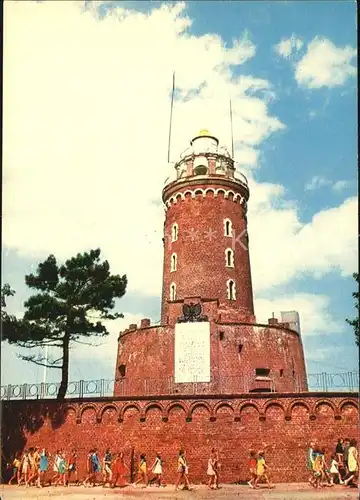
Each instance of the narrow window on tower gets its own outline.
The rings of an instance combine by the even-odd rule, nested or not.
[[[176,223],[174,223],[172,227],[172,242],[173,242],[177,241],[178,237],[178,224]]]
[[[171,301],[175,301],[176,299],[176,284],[174,283],[173,282],[170,286],[170,299]]]
[[[226,267],[234,267],[234,251],[231,249],[229,248],[225,250],[225,257]]]
[[[172,272],[176,271],[177,267],[177,254],[175,253],[174,252],[171,256],[171,272]]]
[[[230,219],[225,219],[224,222],[224,235],[228,237],[232,237],[232,223]]]
[[[227,282],[227,298],[230,300],[236,300],[236,292],[235,281],[230,279]]]

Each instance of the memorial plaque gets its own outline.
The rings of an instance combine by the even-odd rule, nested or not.
[[[210,322],[191,322],[189,323],[177,323],[175,326],[175,378],[175,383],[204,382],[210,382]]]

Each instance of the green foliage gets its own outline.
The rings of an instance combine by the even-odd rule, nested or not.
[[[15,295],[15,291],[11,288],[9,284],[4,284],[1,288],[1,331],[3,340],[7,340],[11,337],[15,337],[16,333],[16,329],[17,321],[16,317],[7,313],[5,309],[6,309],[6,300],[7,298]]]
[[[24,360],[52,368],[62,369],[62,380],[57,399],[64,399],[66,392],[68,380],[69,352],[70,347],[73,342],[83,343],[80,338],[101,337],[110,334],[102,321],[124,317],[119,313],[111,314],[115,304],[115,299],[120,298],[126,293],[127,279],[126,275],[110,275],[110,267],[108,261],[100,262],[100,248],[87,253],[79,254],[66,261],[64,265],[59,266],[54,255],[50,255],[45,261],[39,264],[36,273],[25,276],[25,281],[28,287],[36,291],[25,303],[25,313],[22,321],[14,318],[10,321],[3,339],[13,344],[30,349],[49,346],[61,348],[62,356],[55,360],[50,360],[41,355],[18,355]],[[4,290],[4,297],[11,295],[13,291],[9,287]]]
[[[2,316],[1,316],[3,319],[3,314],[6,314],[4,310],[6,307],[6,298],[15,295],[15,291],[11,289],[10,285],[8,284],[6,284],[1,287],[1,306],[2,310],[1,312]]]
[[[351,320],[347,319],[346,320],[346,321],[349,325],[353,327],[354,330],[355,340],[356,345],[359,346],[359,293],[359,274],[354,272],[353,277],[357,283],[358,287],[357,291],[352,293],[352,295],[355,300],[355,307],[357,310],[357,317]]]

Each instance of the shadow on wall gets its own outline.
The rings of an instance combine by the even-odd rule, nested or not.
[[[62,426],[66,418],[66,403],[45,404],[33,403],[29,402],[25,405],[21,404],[15,406],[13,402],[1,402],[1,481],[6,474],[7,464],[11,462],[16,452],[21,452],[25,449],[27,440],[26,435],[30,434],[34,434],[39,431],[47,419],[51,422],[51,429],[55,430]]]

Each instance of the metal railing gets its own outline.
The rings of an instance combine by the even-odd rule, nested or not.
[[[313,391],[330,392],[342,391],[357,392],[359,391],[359,372],[355,371],[350,372],[336,373],[328,373],[324,372],[315,374],[308,374],[307,379],[309,390]]]
[[[209,382],[176,383],[173,377],[154,379],[148,378],[136,379],[124,377],[118,380],[82,380],[68,383],[66,398],[104,397],[119,396],[137,396],[209,394],[229,394],[236,393],[240,394],[265,391],[270,392],[301,392],[306,389],[306,381],[299,377],[283,378],[279,376],[263,377],[221,377]],[[354,371],[342,373],[320,373],[307,375],[308,392],[359,392],[359,373]],[[22,384],[1,386],[1,400],[20,400],[49,399],[56,398],[61,383],[48,383],[28,384]]]

